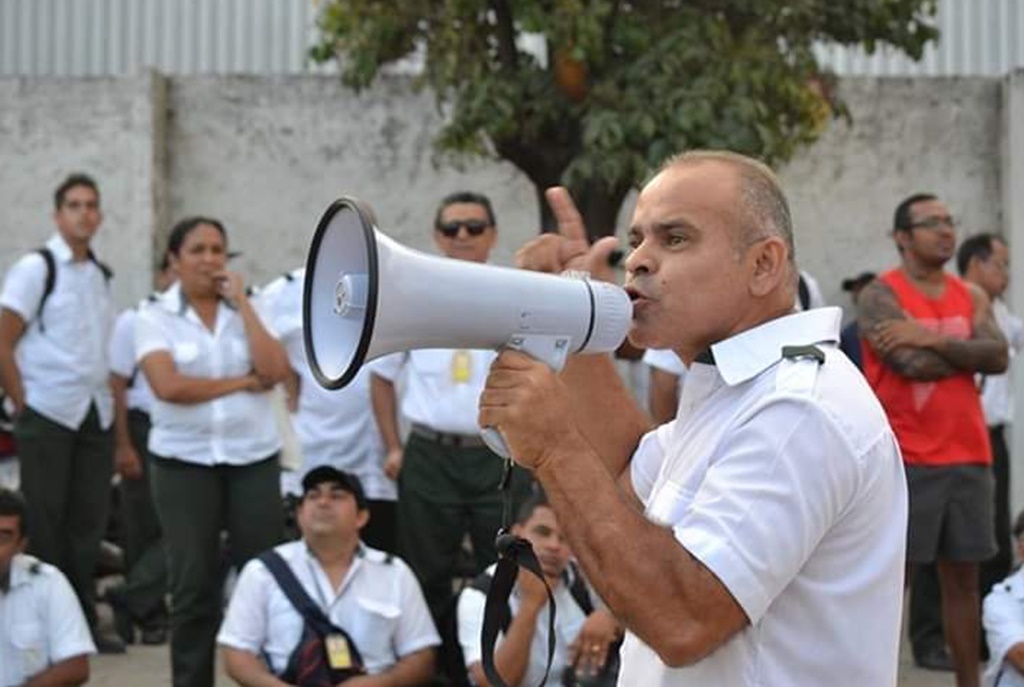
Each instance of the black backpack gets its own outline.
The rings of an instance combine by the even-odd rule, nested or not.
[[[298,644],[290,656],[285,670],[279,677],[288,684],[300,687],[332,687],[353,677],[365,674],[364,663],[358,648],[348,633],[333,624],[318,606],[307,594],[283,558],[274,550],[269,550],[260,556],[259,560],[267,567],[282,591],[303,618],[303,630]],[[332,668],[328,656],[327,641],[330,636],[340,636],[347,642],[351,664],[348,668],[338,669]]]
[[[450,687],[471,687],[464,658],[458,636],[457,606],[461,590],[451,601],[441,617],[442,644],[440,664]],[[588,588],[577,566],[571,561],[564,576],[571,596],[586,617],[594,611],[594,605]],[[490,590],[493,577],[490,572],[484,571],[471,581],[466,587],[477,590],[486,596]],[[612,651],[602,675],[611,672],[611,681],[606,684],[614,685],[618,669],[617,653]],[[506,605],[506,612],[502,618],[501,631],[506,633],[511,623],[511,608]],[[571,676],[563,675],[563,684],[575,684]]]
[[[56,266],[55,257],[50,249],[45,246],[34,251],[43,258],[46,269],[44,288],[36,313],[36,319],[39,323],[40,331],[45,332],[45,325],[42,317],[45,304],[54,290],[56,278]],[[112,270],[104,263],[98,260],[93,252],[89,250],[87,255],[88,259],[100,269],[108,286],[113,276]]]

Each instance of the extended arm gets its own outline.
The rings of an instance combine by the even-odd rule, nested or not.
[[[142,476],[141,465],[139,457],[131,441],[128,423],[127,390],[129,380],[116,373],[110,373],[109,382],[113,394],[115,415],[114,420],[115,460],[115,468],[124,479],[136,479]]]

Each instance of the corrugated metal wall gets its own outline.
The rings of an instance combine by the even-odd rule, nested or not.
[[[0,0],[0,76],[27,75],[64,75],[77,76],[132,74],[151,67],[168,74],[223,73],[252,73],[269,74],[323,71],[306,60],[306,50],[315,38],[315,0]],[[842,75],[999,75],[1024,65],[1024,0],[939,0],[938,22],[943,35],[939,45],[929,48],[920,64],[897,54],[883,51],[869,57],[859,50],[823,46],[818,52],[823,62]]]

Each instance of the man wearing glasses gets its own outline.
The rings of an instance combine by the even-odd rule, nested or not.
[[[461,542],[469,534],[474,554],[474,576],[496,560],[494,539],[501,522],[501,497],[498,489],[503,467],[502,461],[484,445],[477,426],[477,404],[491,363],[496,355],[493,351],[433,349],[394,354],[372,363],[371,392],[374,410],[386,449],[385,474],[399,482],[397,551],[418,576],[435,621],[450,603]],[[494,214],[489,199],[480,193],[462,192],[444,197],[434,218],[434,242],[441,253],[450,258],[486,263],[497,238]],[[529,476],[518,469],[512,483],[517,507],[529,488]],[[404,448],[399,435],[398,409],[411,426]],[[404,371],[404,388],[399,400],[394,383]]]
[[[915,194],[899,204],[895,213],[893,234],[902,263],[865,287],[858,300],[858,322],[863,339],[864,373],[886,411],[899,442],[907,473],[910,507],[907,551],[909,580],[915,565],[937,562],[945,635],[959,687],[978,686],[979,632],[978,564],[997,553],[993,533],[991,447],[973,375],[1002,373],[1008,365],[1007,345],[994,316],[989,298],[982,289],[946,273],[943,266],[956,254],[955,224],[945,205],[933,194]]]

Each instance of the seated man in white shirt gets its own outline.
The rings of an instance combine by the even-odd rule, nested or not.
[[[511,533],[529,540],[532,545],[556,604],[556,636],[555,651],[545,685],[572,684],[570,672],[581,678],[600,675],[609,659],[614,659],[615,643],[621,636],[620,628],[611,614],[603,608],[595,608],[592,595],[575,566],[570,563],[571,553],[555,514],[543,493],[533,494],[521,507]],[[509,605],[511,620],[500,636],[495,651],[495,666],[507,685],[536,686],[543,677],[548,657],[548,598],[546,588],[535,575],[521,568]],[[457,608],[459,642],[470,678],[475,685],[489,685],[482,666],[481,636],[487,590],[496,566],[492,566],[461,593]],[[606,677],[600,684],[614,684],[614,674]]]
[[[359,478],[330,466],[320,466],[310,471],[302,481],[303,495],[296,514],[304,538],[272,549],[282,559],[308,597],[334,627],[344,631],[326,636],[319,658],[335,670],[352,670],[366,673],[355,678],[360,685],[417,685],[427,683],[433,675],[434,648],[441,643],[419,586],[408,566],[402,560],[361,544],[358,533],[370,517]],[[292,657],[303,636],[304,621],[267,566],[265,554],[246,565],[239,578],[217,640],[223,649],[227,674],[241,685],[294,684],[294,677],[285,674],[294,664]]]
[[[65,576],[56,568],[23,553],[27,540],[26,506],[22,497],[14,491],[0,488],[0,687],[33,687],[39,685],[59,687],[84,684],[89,678],[89,655],[96,652],[78,600]]]
[[[1024,568],[1019,568],[1001,582],[996,584],[984,598],[982,620],[985,636],[990,652],[989,663],[985,671],[983,684],[987,687],[1024,687]],[[1017,516],[1012,532],[1015,542],[1018,557],[1024,559],[1024,511]]]

